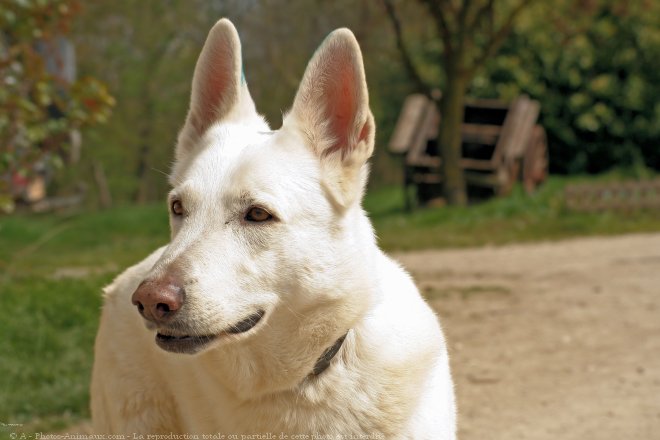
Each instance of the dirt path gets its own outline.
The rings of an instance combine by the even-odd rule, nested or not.
[[[517,439],[660,439],[660,233],[606,238],[582,239],[553,243],[466,250],[419,252],[394,256],[411,271],[432,305],[440,315],[449,341],[459,406],[459,436],[460,440]]]

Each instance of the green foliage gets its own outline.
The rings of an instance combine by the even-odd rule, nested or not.
[[[491,61],[486,71],[475,79],[471,92],[478,96],[511,98],[521,92],[527,93],[542,103],[542,122],[549,134],[551,171],[563,173],[601,172],[616,166],[642,170],[646,167],[660,170],[660,151],[657,147],[660,136],[660,105],[657,98],[660,94],[660,8],[657,3],[639,0],[625,3],[607,1],[542,3],[526,15],[504,46],[501,55]]]
[[[280,127],[283,113],[290,107],[307,62],[328,33],[339,27],[347,26],[355,32],[363,49],[370,90],[370,99],[377,123],[378,150],[373,161],[372,181],[395,183],[401,170],[386,153],[385,146],[395,123],[403,98],[414,89],[400,66],[390,30],[377,2],[361,2],[358,6],[351,0],[329,2],[304,0],[247,2],[243,0],[212,2],[205,0],[179,0],[156,2],[137,0],[117,0],[110,2],[86,2],[73,33],[80,56],[80,70],[103,79],[117,99],[117,105],[109,123],[96,129],[85,137],[84,168],[90,169],[90,163],[103,163],[113,200],[148,202],[163,199],[168,189],[166,174],[170,171],[177,134],[186,115],[194,66],[209,29],[218,18],[225,16],[232,20],[240,33],[245,76],[258,111],[264,115],[274,129]],[[306,17],[296,21],[290,17]]]
[[[210,27],[225,11],[227,6],[205,1],[165,1],[119,0],[110,2],[85,2],[73,33],[80,58],[80,70],[99,77],[106,83],[118,102],[112,118],[86,137],[83,161],[86,170],[91,169],[91,164],[103,164],[114,201],[137,200],[141,202],[162,199],[167,189],[166,174],[169,170],[177,133],[185,118],[194,63]]]
[[[34,1],[4,0],[0,11],[0,80],[3,85],[0,89],[0,211],[10,211],[13,206],[13,195],[12,181],[18,176],[28,181],[36,171],[34,165],[38,162],[47,162],[51,168],[61,168],[61,158],[67,151],[69,134],[72,130],[107,121],[114,101],[102,83],[91,77],[83,77],[71,84],[47,71],[44,61],[38,50],[38,45],[48,47],[67,33],[70,23],[79,8],[76,0],[50,0]]]
[[[167,178],[177,134],[186,114],[193,67],[209,27],[222,15],[232,19],[241,33],[246,76],[258,108],[276,129],[291,102],[305,65],[318,43],[333,29],[344,25],[354,30],[363,49],[371,101],[378,128],[376,153],[372,163],[372,181],[376,184],[397,182],[401,169],[388,155],[385,148],[405,96],[416,89],[399,59],[395,38],[381,2],[291,0],[287,2],[228,0],[221,2],[198,0],[84,2],[73,0],[3,0],[0,7],[0,81],[0,205],[7,202],[11,176],[31,174],[36,161],[52,161],[51,168],[63,167],[70,129],[106,121],[85,133],[82,161],[76,168],[59,170],[87,179],[90,198],[94,200],[92,165],[103,165],[114,201],[138,200],[145,201],[161,200],[167,189]],[[628,166],[634,171],[660,167],[660,151],[656,146],[660,130],[660,90],[660,14],[657,1],[635,0],[631,2],[558,0],[551,2],[536,1],[517,16],[511,36],[470,87],[473,95],[508,99],[523,91],[542,101],[542,121],[550,134],[552,171],[565,173],[602,171],[615,164]],[[413,63],[424,82],[443,87],[447,80],[442,59],[445,45],[425,3],[394,1]],[[65,34],[75,42],[81,80],[67,87],[45,73],[43,62],[34,50],[34,41],[53,38]],[[518,0],[497,0],[492,11],[484,10],[470,44],[486,47],[489,18],[492,14],[494,30],[505,24],[507,12],[522,2]],[[112,118],[107,118],[113,101],[104,84],[118,100]],[[55,107],[65,118],[51,118],[49,112]],[[453,33],[460,27],[456,20],[447,24]],[[293,25],[290,17],[306,17]],[[489,4],[471,1],[472,6]],[[468,23],[477,18],[469,14]]]

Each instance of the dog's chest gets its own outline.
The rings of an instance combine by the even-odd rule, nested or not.
[[[275,437],[283,433],[289,435],[302,434],[321,439],[342,436],[373,434],[375,438],[389,438],[390,430],[396,426],[394,413],[383,411],[382,404],[374,393],[369,393],[360,387],[348,387],[344,386],[326,387],[322,390],[304,390],[300,392],[289,392],[246,402],[239,403],[225,392],[187,386],[187,393],[194,392],[194,400],[184,400],[188,402],[195,402],[193,406],[179,407],[180,417],[184,425],[180,427],[183,432],[193,432],[247,435],[259,433],[263,435],[271,434]]]

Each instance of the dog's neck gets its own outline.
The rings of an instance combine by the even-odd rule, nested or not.
[[[273,396],[283,392],[299,392],[301,386],[305,388],[327,381],[314,379],[327,379],[333,363],[340,357],[350,364],[354,358],[353,339],[363,325],[368,312],[380,299],[382,286],[378,284],[378,275],[372,270],[357,270],[361,267],[380,268],[382,254],[375,244],[375,240],[371,235],[356,246],[364,251],[350,255],[352,260],[366,262],[360,266],[336,270],[327,276],[341,292],[329,295],[315,285],[307,286],[318,289],[307,293],[301,293],[298,297],[307,298],[325,295],[325,300],[277,308],[267,316],[268,321],[257,334],[239,344],[230,344],[205,354],[205,364],[219,382],[241,401],[257,399],[268,395]],[[368,220],[362,214],[354,220],[371,233]]]

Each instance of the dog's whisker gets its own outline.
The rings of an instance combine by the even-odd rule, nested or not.
[[[169,179],[169,173],[166,172],[156,168],[152,167],[151,166],[150,170],[162,174],[164,176]]]
[[[302,321],[308,318],[308,316],[302,313],[298,312],[294,310],[289,306],[285,304],[285,308]]]

